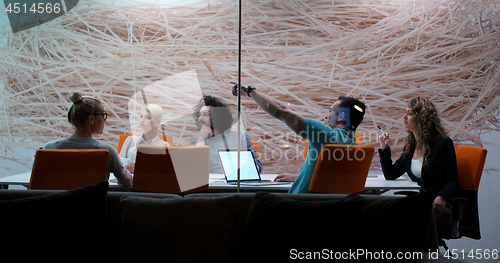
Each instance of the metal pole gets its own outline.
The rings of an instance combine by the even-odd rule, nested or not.
[[[241,96],[240,91],[241,91],[240,87],[241,83],[241,48],[242,40],[241,42],[242,34],[242,30],[241,32],[242,26],[242,0],[239,0],[238,7],[239,11],[238,12],[238,24],[239,28],[238,33],[238,76],[237,109],[237,151],[237,193],[241,192],[240,191],[240,146],[241,148],[240,141],[241,143],[240,136],[241,133],[240,128],[241,104]]]

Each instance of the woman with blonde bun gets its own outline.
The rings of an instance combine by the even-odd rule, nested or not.
[[[135,163],[137,152],[137,146],[170,146],[169,143],[161,139],[158,135],[158,128],[161,122],[163,115],[163,110],[160,105],[154,104],[147,104],[142,108],[140,116],[140,120],[139,124],[141,129],[143,133],[140,136],[134,135],[128,137],[123,144],[122,148],[119,155],[120,157],[129,159],[131,163],[125,166],[130,173],[134,173],[135,167]]]
[[[69,95],[69,99],[73,104],[68,111],[68,120],[74,128],[74,132],[70,137],[50,142],[43,147],[45,149],[105,149],[109,151],[109,171],[113,173],[117,179],[119,186],[130,187],[132,183],[132,176],[123,165],[115,149],[109,145],[91,138],[95,134],[102,134],[107,116],[101,103],[97,99],[87,96],[83,96],[79,91],[74,91]]]

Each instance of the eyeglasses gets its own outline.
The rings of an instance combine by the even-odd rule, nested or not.
[[[104,120],[107,120],[108,113],[103,113],[99,114],[93,114],[94,116],[97,115],[102,115]]]

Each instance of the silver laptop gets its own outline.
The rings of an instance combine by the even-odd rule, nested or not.
[[[258,184],[262,185],[281,184],[289,184],[289,182],[274,182],[270,180],[262,180],[257,170],[253,156],[251,150],[247,149],[240,149],[240,184],[250,184],[254,185]],[[217,149],[217,153],[219,158],[220,163],[224,173],[227,184],[237,184],[237,149]]]

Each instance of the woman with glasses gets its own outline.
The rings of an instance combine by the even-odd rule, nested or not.
[[[443,225],[452,223],[452,215],[447,200],[452,197],[460,195],[460,191],[457,172],[457,164],[453,141],[448,137],[446,132],[442,125],[436,109],[433,103],[427,99],[418,97],[410,100],[403,116],[403,125],[407,130],[408,134],[405,140],[405,146],[402,155],[393,163],[391,157],[391,150],[389,146],[391,140],[386,133],[379,136],[380,145],[379,154],[384,175],[387,180],[395,180],[406,172],[410,178],[421,186],[421,192],[431,192],[435,198],[432,205],[432,208],[436,217],[436,223]]]
[[[161,139],[158,135],[158,128],[160,125],[163,115],[163,110],[160,105],[154,104],[147,104],[142,108],[140,116],[139,125],[143,133],[139,136],[133,135],[128,137],[123,144],[122,148],[119,155],[120,157],[130,159],[130,164],[125,165],[129,172],[133,174],[135,169],[135,163],[137,152],[137,146],[169,146],[169,143]]]
[[[107,113],[105,112],[101,103],[97,99],[87,96],[82,96],[81,92],[74,91],[69,96],[69,100],[73,103],[68,112],[68,121],[72,124],[74,131],[70,137],[50,142],[43,147],[45,149],[105,149],[109,151],[109,171],[113,173],[117,179],[119,185],[126,187],[130,187],[132,183],[132,176],[123,165],[115,149],[109,145],[91,138],[95,134],[102,134],[107,117]],[[81,164],[85,166],[90,164]]]

